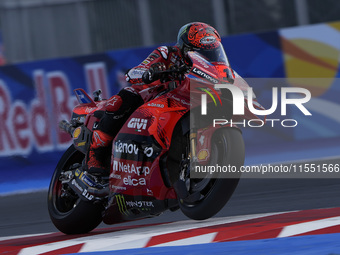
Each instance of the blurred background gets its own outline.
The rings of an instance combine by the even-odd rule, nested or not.
[[[243,33],[268,31],[277,29],[340,20],[340,2],[336,0],[215,0],[208,1],[204,0],[162,0],[36,0],[0,0],[0,27],[3,43],[3,53],[8,63],[13,63],[50,58],[90,54],[116,49],[155,45],[158,44],[175,42],[178,30],[184,24],[194,21],[200,21],[208,23],[215,27],[222,36],[235,35]]]
[[[288,116],[272,115],[274,119],[296,119],[299,124],[294,128],[285,128],[281,126],[257,128],[242,128],[246,146],[246,164],[278,163],[283,162],[321,162],[329,164],[339,163],[340,149],[340,0],[334,0],[13,0],[0,0],[0,209],[1,215],[0,236],[38,233],[56,231],[49,218],[46,207],[46,191],[57,162],[73,141],[58,129],[58,121],[69,118],[76,101],[72,89],[83,88],[90,94],[97,89],[102,89],[105,99],[129,84],[125,80],[125,72],[143,61],[156,46],[174,44],[180,27],[189,22],[198,21],[209,23],[218,30],[232,67],[244,78],[252,77],[252,85],[260,103],[267,108],[271,106],[271,89],[275,85],[304,87],[311,92],[312,98],[306,107],[313,115],[305,117],[298,109],[288,109]],[[339,179],[288,180],[242,179],[233,200],[220,216],[339,206]],[[166,216],[160,220],[167,223],[170,219]],[[177,221],[180,217],[176,213],[172,219]]]
[[[298,127],[285,129],[281,125],[242,129],[247,149],[246,164],[254,164],[334,157],[339,157],[340,147],[340,83],[340,1],[334,0],[165,0],[0,0],[0,190],[0,194],[33,189],[46,189],[56,164],[63,153],[71,143],[70,137],[58,129],[58,121],[69,118],[76,102],[72,90],[80,87],[91,93],[98,88],[102,89],[104,98],[112,96],[128,84],[125,80],[125,72],[143,61],[156,46],[175,44],[179,28],[188,22],[199,21],[209,23],[219,31],[232,67],[242,76],[263,79],[251,83],[259,101],[267,109],[272,104],[271,90],[273,86],[291,86],[304,87],[311,92],[312,98],[306,107],[312,112],[312,116],[305,116],[295,108],[289,109],[286,119],[292,118],[298,121]],[[282,119],[279,112],[271,118]]]

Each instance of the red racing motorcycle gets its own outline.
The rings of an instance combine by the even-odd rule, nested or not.
[[[200,176],[193,176],[193,171],[205,166],[230,165],[240,168],[244,164],[245,150],[241,132],[235,125],[213,125],[213,119],[232,119],[232,96],[230,91],[214,89],[214,84],[222,83],[234,86],[231,81],[234,76],[223,49],[208,56],[193,51],[188,54],[192,62],[190,69],[180,67],[162,72],[169,78],[161,84],[151,88],[157,95],[139,108],[132,114],[114,138],[112,146],[110,175],[106,177],[93,177],[81,169],[91,140],[93,126],[99,120],[92,114],[106,102],[100,99],[99,92],[94,92],[94,100],[81,89],[74,90],[80,105],[75,107],[70,123],[64,119],[59,126],[73,137],[73,143],[64,154],[57,165],[48,190],[48,209],[52,222],[62,232],[68,234],[85,233],[94,229],[102,222],[110,224],[156,216],[169,209],[173,211],[179,209],[189,218],[199,220],[210,218],[222,209],[232,195],[239,181],[240,174],[219,176],[203,171]],[[202,115],[202,94],[207,94],[211,96],[207,102],[206,114]],[[247,110],[244,119],[255,118]],[[218,100],[225,107],[216,107]]]

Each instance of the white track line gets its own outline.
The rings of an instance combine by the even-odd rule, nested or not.
[[[164,243],[152,246],[153,247],[157,247],[176,246],[192,245],[199,244],[204,244],[213,242],[217,234],[217,232],[213,233],[205,234],[201,235],[187,238],[185,238],[178,240]]]
[[[278,236],[278,238],[285,237],[293,236],[305,233],[307,233],[312,231],[321,229],[338,225],[340,225],[340,215],[339,217],[335,217],[318,220],[301,223],[288,226],[284,227],[283,229]]]
[[[46,235],[53,234],[51,233],[41,233],[39,234],[34,234],[22,235],[12,236],[4,237],[0,237],[0,242],[3,241],[14,239],[17,239],[29,237],[33,237]]]
[[[197,221],[189,220],[160,225],[143,227],[136,229],[131,229],[96,235],[77,238],[51,243],[29,247],[22,249],[19,253],[19,255],[35,255],[79,244],[84,244],[80,252],[106,251],[113,250],[118,250],[145,247],[151,237],[166,234],[191,229],[206,227],[223,224],[237,222],[285,213],[283,212],[278,213],[270,213],[250,215],[216,218],[209,219],[204,221]]]

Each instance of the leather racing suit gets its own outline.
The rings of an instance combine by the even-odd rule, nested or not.
[[[111,147],[113,138],[118,132],[122,126],[133,112],[140,106],[152,98],[154,96],[149,92],[154,86],[159,84],[159,77],[150,77],[147,72],[154,67],[164,69],[162,70],[168,69],[172,66],[181,66],[184,62],[180,49],[176,46],[162,46],[157,48],[143,61],[137,66],[129,70],[126,74],[126,80],[133,85],[122,89],[118,94],[111,97],[107,102],[104,108],[94,113],[95,116],[101,120],[93,131],[93,134],[87,158],[87,170],[90,174],[99,175],[108,175],[109,173]]]

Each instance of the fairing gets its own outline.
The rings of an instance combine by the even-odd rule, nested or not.
[[[177,87],[170,91],[165,89],[173,86],[163,84],[154,88],[150,91],[145,91],[145,98],[153,97],[154,92],[161,95],[149,101],[137,109],[129,118],[113,140],[111,162],[111,169],[109,179],[109,187],[110,191],[108,203],[103,220],[107,224],[147,217],[158,214],[169,208],[177,206],[177,196],[175,191],[168,179],[168,170],[166,164],[168,151],[170,147],[173,133],[176,124],[184,119],[185,114],[200,108],[201,100],[200,95],[207,92],[222,96],[221,90],[214,90],[214,84],[226,83],[232,86],[240,86],[243,91],[248,85],[245,83],[232,85],[235,76],[223,51],[220,55],[203,56],[196,52],[188,52],[193,64],[191,70],[179,84],[177,81]],[[228,126],[218,126],[212,129],[211,124],[198,127],[197,150],[200,165],[209,162],[210,140],[216,130]],[[105,101],[98,102],[84,101],[74,109],[74,117],[86,116],[85,125],[88,130],[92,129],[98,119],[92,114],[103,107]],[[205,139],[200,146],[199,141],[203,136]],[[209,60],[220,60],[217,62],[211,62]],[[218,98],[221,104],[224,99]],[[165,91],[159,94],[160,90]],[[241,116],[245,118],[250,116]]]

